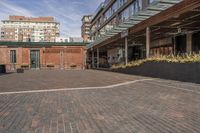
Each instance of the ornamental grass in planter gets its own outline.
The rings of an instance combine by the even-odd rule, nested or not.
[[[136,67],[141,65],[145,63],[146,62],[162,62],[177,63],[200,63],[200,54],[181,54],[177,55],[173,55],[157,56],[151,57],[147,59],[143,59],[129,62],[127,65],[122,64],[124,63],[118,64],[114,64],[112,67],[112,69],[126,68],[131,67]]]

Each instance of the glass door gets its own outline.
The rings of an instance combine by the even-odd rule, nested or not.
[[[31,50],[30,53],[30,60],[31,68],[34,69],[39,69],[40,67],[40,51],[38,50]]]

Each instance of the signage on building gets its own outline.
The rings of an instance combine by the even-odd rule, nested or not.
[[[121,38],[127,37],[128,35],[128,30],[125,30],[121,32]]]

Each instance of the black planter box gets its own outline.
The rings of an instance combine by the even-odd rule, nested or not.
[[[116,72],[123,73],[127,74],[144,76],[156,78],[166,79],[182,81],[187,82],[199,83],[200,85],[200,63],[178,63],[160,62],[147,62],[139,66],[135,67],[131,67],[122,69],[123,68],[117,69],[113,69],[110,71]]]
[[[24,73],[24,69],[17,69],[17,73]]]

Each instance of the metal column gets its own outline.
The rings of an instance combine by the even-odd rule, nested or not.
[[[148,26],[146,29],[146,58],[149,58],[150,54],[150,28]]]
[[[94,55],[94,51],[92,49],[92,68],[95,68]]]
[[[97,48],[97,68],[99,68],[99,48]]]
[[[192,33],[187,33],[187,41],[186,41],[187,43],[186,46],[187,44],[186,49],[186,50],[188,54],[192,53]]]
[[[176,36],[174,34],[173,39],[174,42],[173,43],[173,54],[176,55]]]
[[[125,37],[125,65],[129,64],[128,63],[128,39],[129,38]]]

